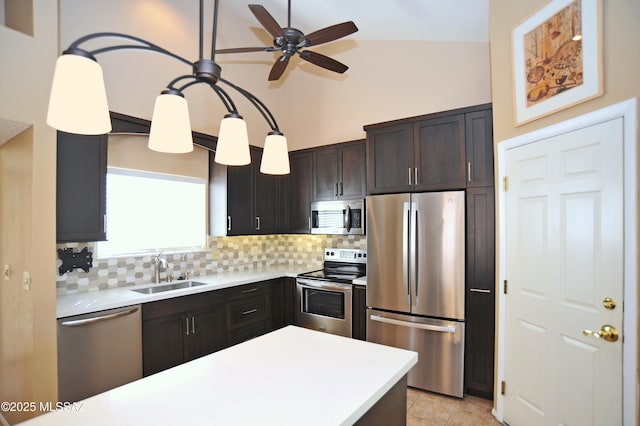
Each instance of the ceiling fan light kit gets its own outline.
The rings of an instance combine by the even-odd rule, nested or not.
[[[256,4],[249,4],[249,8],[259,22],[273,37],[273,46],[220,49],[216,53],[242,53],[263,51],[268,52],[282,51],[282,55],[274,63],[269,74],[268,81],[278,80],[282,76],[287,67],[290,58],[297,53],[302,59],[320,67],[338,73],[344,73],[349,67],[329,57],[313,51],[301,49],[326,43],[342,38],[359,30],[352,20],[321,29],[306,35],[298,29],[291,27],[291,0],[288,0],[288,20],[287,27],[281,27],[273,17],[263,6]]]
[[[215,53],[218,7],[218,0],[214,0],[214,9],[211,52],[210,60],[203,56],[204,32],[204,0],[200,0],[199,60],[192,62],[159,46],[137,37],[121,33],[103,32],[86,35],[73,42],[57,60],[50,96],[47,119],[49,125],[59,130],[71,133],[95,135],[111,132],[111,124],[102,69],[95,59],[96,55],[116,50],[133,49],[151,51],[172,57],[189,66],[191,73],[176,77],[156,99],[152,118],[148,148],[162,152],[177,153],[190,152],[193,144],[187,103],[183,91],[194,84],[207,84],[216,94],[228,111],[221,123],[215,161],[227,165],[244,165],[250,163],[249,146],[246,125],[229,94],[219,83],[233,89],[249,101],[261,114],[271,129],[265,140],[263,159],[267,158],[268,163],[261,172],[273,174],[289,174],[289,162],[286,139],[278,127],[276,120],[264,103],[248,91],[222,78],[220,66],[215,63]],[[99,38],[116,38],[127,42],[88,51],[79,47],[82,43]],[[270,137],[278,135],[279,143],[271,143]]]

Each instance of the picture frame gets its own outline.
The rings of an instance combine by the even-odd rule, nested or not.
[[[539,118],[597,97],[603,95],[602,24],[602,0],[551,0],[544,6],[515,27],[512,31],[512,76],[513,84],[515,125],[518,126]]]

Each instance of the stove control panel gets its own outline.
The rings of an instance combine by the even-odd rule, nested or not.
[[[367,250],[350,249],[330,248],[326,248],[324,252],[324,260],[327,261],[348,262],[351,263],[366,263],[367,255]]]

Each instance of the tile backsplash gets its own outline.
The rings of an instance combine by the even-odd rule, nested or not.
[[[262,236],[209,237],[209,250],[183,253],[166,253],[162,255],[168,262],[167,273],[176,279],[188,271],[191,278],[217,273],[249,270],[278,265],[305,266],[319,267],[323,260],[323,248],[328,247],[366,249],[366,236],[316,235],[266,235]],[[60,275],[56,272],[56,282],[57,294],[100,290],[149,283],[153,281],[153,254],[127,257],[96,258],[96,243],[67,243],[58,245],[57,248],[72,248],[77,251],[87,246],[94,255],[93,267],[87,273],[79,269]],[[57,267],[62,264],[58,258]]]

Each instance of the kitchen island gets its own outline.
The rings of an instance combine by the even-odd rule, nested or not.
[[[296,425],[405,424],[406,414],[406,374],[417,362],[417,353],[296,327],[289,326],[257,338],[119,387],[25,422],[24,425],[143,425],[150,424],[183,425]]]

